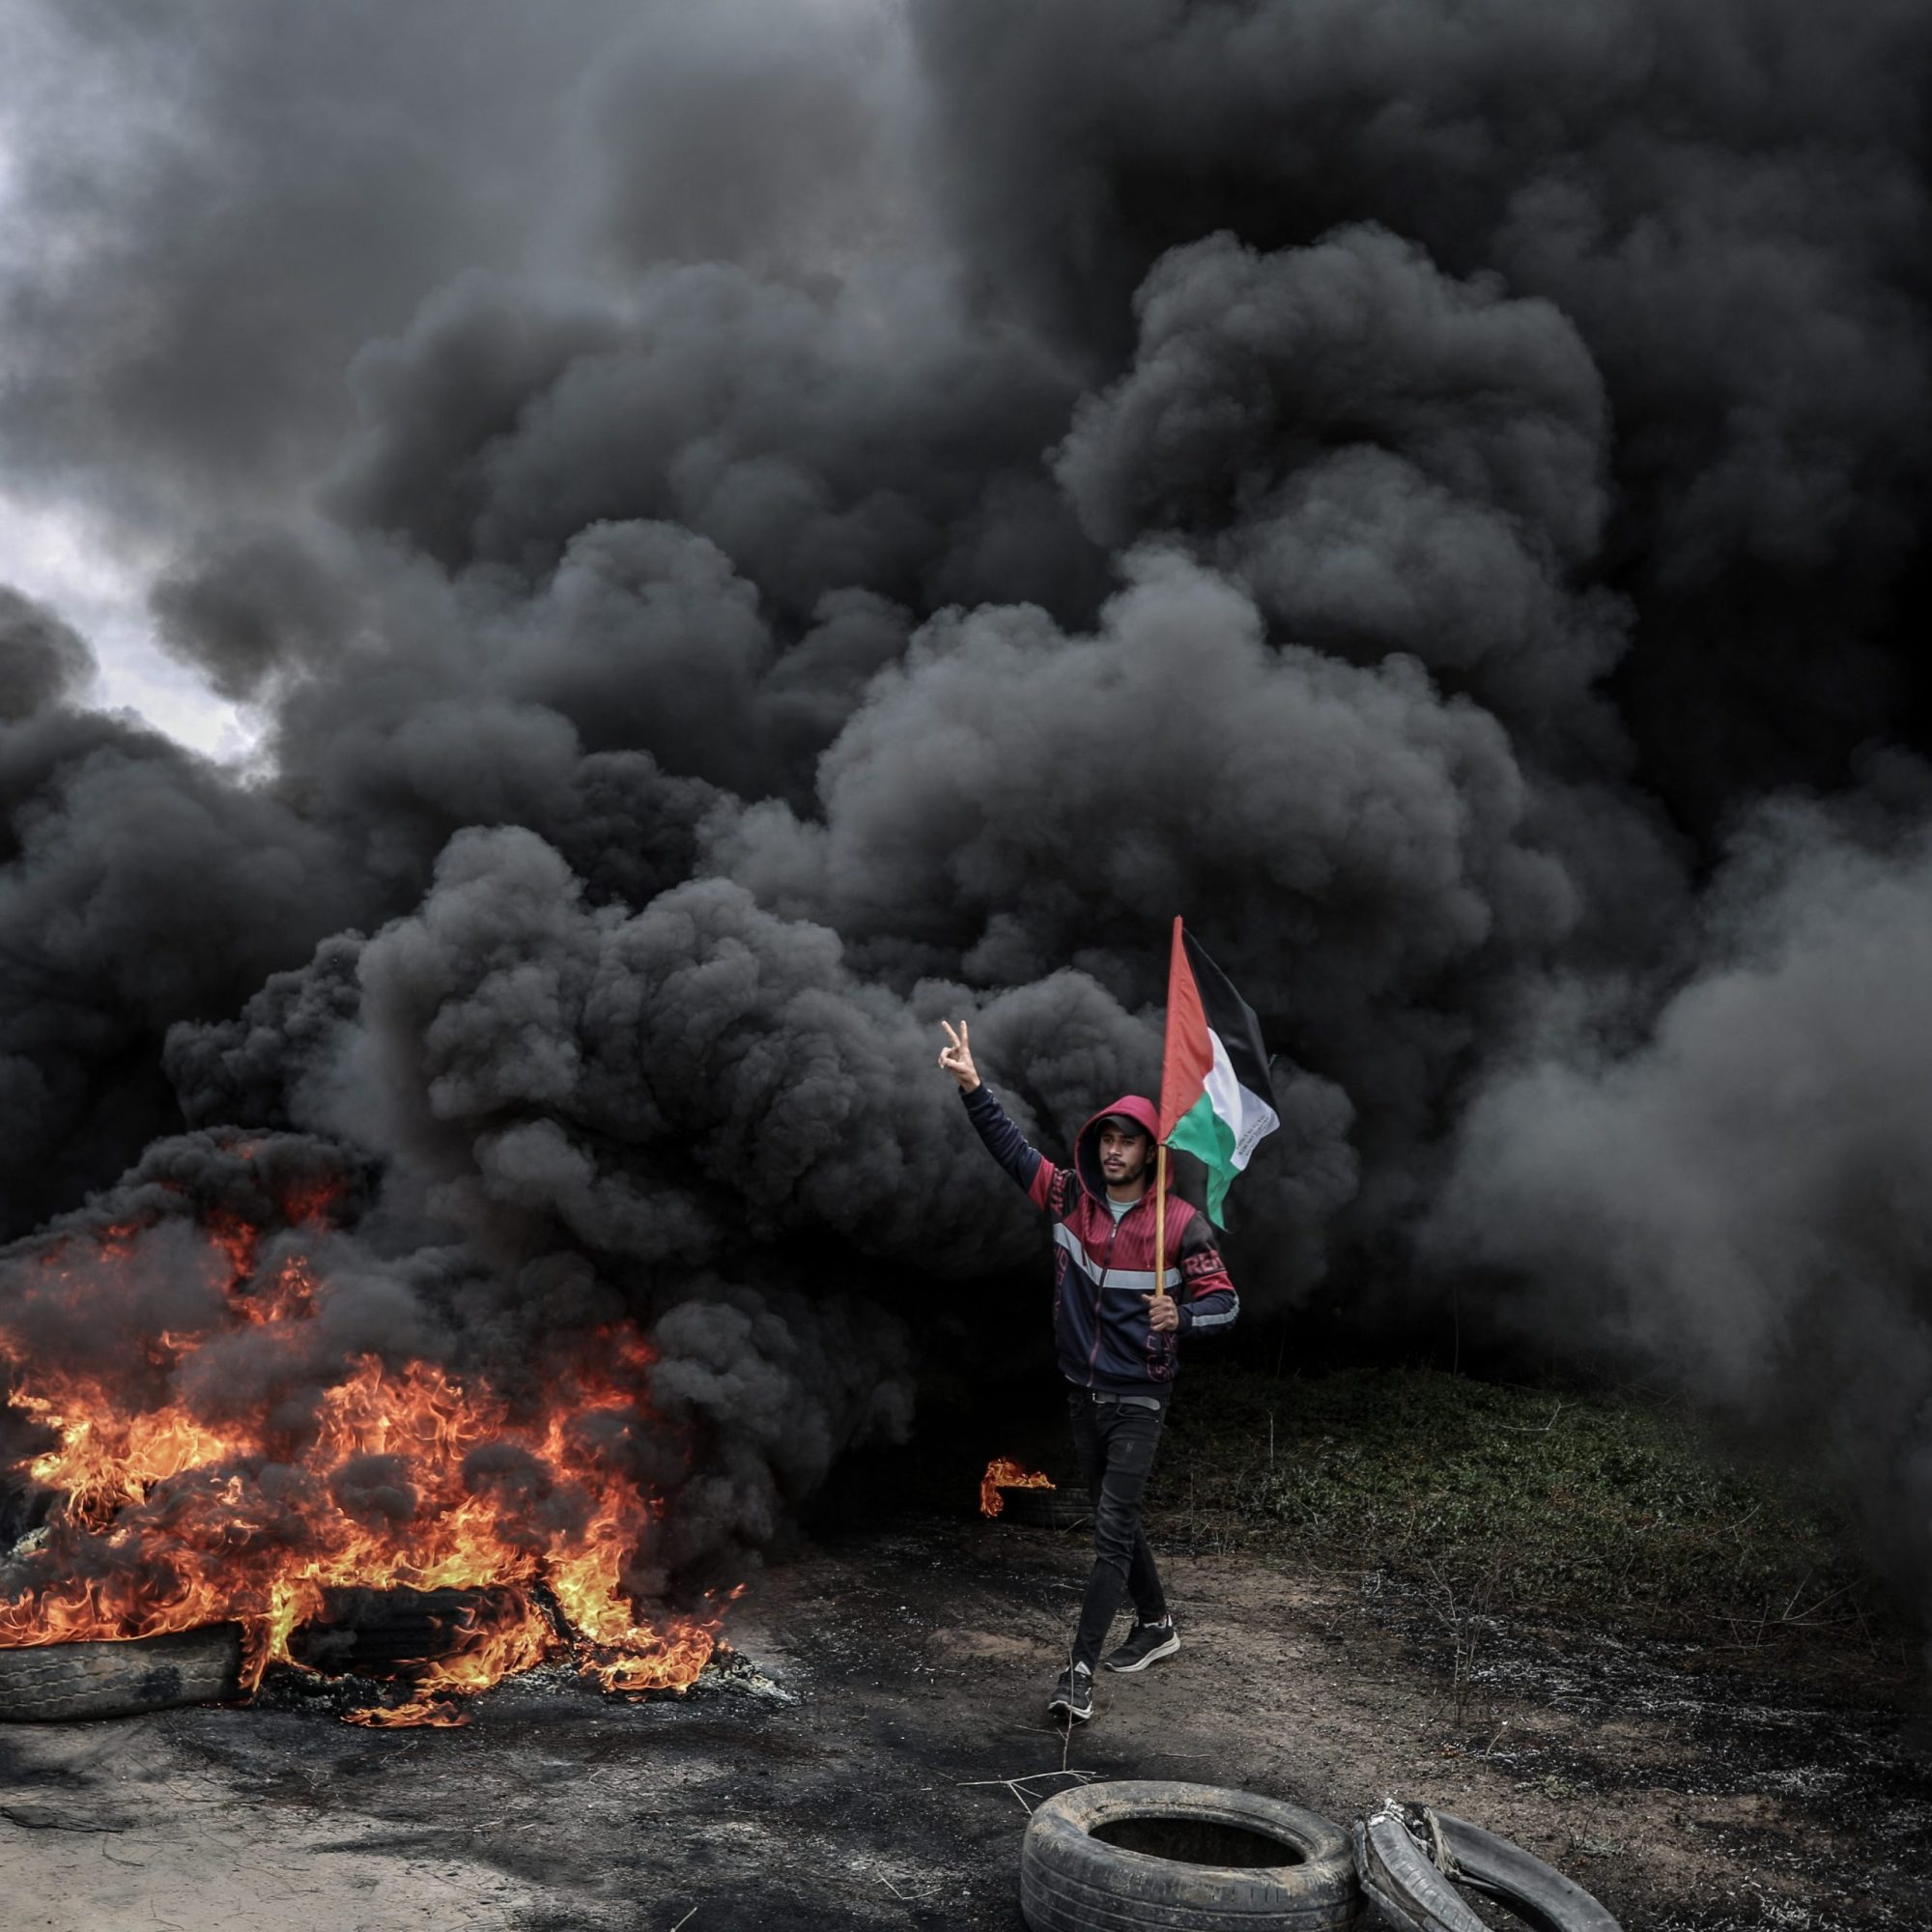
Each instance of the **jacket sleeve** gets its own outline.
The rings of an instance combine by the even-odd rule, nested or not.
[[[1054,1164],[1031,1145],[1005,1112],[983,1080],[972,1092],[961,1091],[968,1117],[994,1158],[1026,1190],[1036,1206],[1046,1208],[1059,1171]]]
[[[1238,1295],[1215,1244],[1210,1221],[1198,1211],[1190,1217],[1180,1236],[1178,1263],[1182,1279],[1176,1300],[1180,1333],[1221,1334],[1233,1328],[1239,1312]]]

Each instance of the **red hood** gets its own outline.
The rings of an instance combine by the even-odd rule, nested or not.
[[[1159,1117],[1155,1103],[1144,1096],[1128,1094],[1097,1111],[1081,1127],[1075,1143],[1075,1166],[1077,1174],[1090,1194],[1098,1199],[1105,1199],[1106,1183],[1099,1163],[1097,1147],[1099,1124],[1108,1115],[1121,1115],[1137,1122],[1149,1135],[1151,1141],[1157,1141]]]

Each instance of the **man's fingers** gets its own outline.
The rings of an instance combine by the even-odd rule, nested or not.
[[[956,1032],[950,1021],[942,1019],[942,1026],[953,1047],[956,1048],[962,1043],[960,1035]]]
[[[962,1020],[960,1030],[960,1043],[970,1054],[970,1025],[968,1021]]]

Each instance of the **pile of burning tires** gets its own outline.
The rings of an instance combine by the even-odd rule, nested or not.
[[[1350,1829],[1293,1804],[1237,1790],[1160,1780],[1091,1783],[1045,1801],[1030,1819],[1022,1847],[1021,1900],[1026,1922],[1036,1932],[1367,1932],[1372,1925],[1406,1932],[1488,1932],[1464,1892],[1494,1902],[1538,1932],[1620,1932],[1610,1913],[1571,1880],[1506,1840],[1448,1814],[1392,1801]]]
[[[60,1722],[84,1719],[126,1717],[192,1704],[229,1702],[242,1695],[243,1632],[239,1624],[225,1622],[132,1640],[86,1640],[0,1648],[0,1722]],[[461,1653],[469,1633],[491,1606],[491,1591],[447,1588],[433,1590],[337,1590],[326,1594],[323,1618],[296,1633],[293,1649],[298,1665],[327,1677],[354,1672],[357,1677],[407,1685],[425,1667]]]

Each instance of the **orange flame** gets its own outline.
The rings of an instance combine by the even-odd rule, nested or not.
[[[432,1697],[419,1697],[399,1705],[370,1707],[346,1713],[344,1721],[371,1728],[455,1728],[469,1724],[469,1714],[445,1700]]]
[[[980,1513],[986,1518],[998,1517],[1004,1505],[1000,1492],[1005,1489],[1052,1489],[1056,1487],[1044,1473],[1030,1472],[1019,1463],[1010,1459],[996,1459],[989,1463],[981,1480],[980,1493]]]
[[[482,1380],[430,1362],[352,1355],[319,1398],[238,1415],[225,1396],[224,1364],[245,1358],[254,1383],[312,1386],[328,1290],[299,1256],[255,1273],[261,1232],[226,1216],[201,1228],[217,1310],[201,1325],[163,1330],[125,1373],[92,1378],[37,1369],[23,1344],[0,1330],[14,1402],[55,1437],[24,1466],[34,1481],[59,1493],[43,1545],[13,1566],[27,1586],[0,1599],[0,1646],[143,1637],[225,1620],[243,1627],[243,1688],[253,1690],[270,1662],[291,1662],[290,1636],[322,1611],[325,1591],[351,1586],[487,1591],[455,1633],[451,1653],[410,1670],[411,1700],[351,1718],[380,1727],[463,1723],[457,1699],[567,1651],[584,1677],[619,1693],[688,1686],[711,1655],[723,1608],[654,1619],[639,1617],[630,1581],[649,1561],[664,1500],[634,1476],[637,1445],[654,1426],[646,1396],[651,1349],[628,1323],[608,1328],[577,1354],[546,1365],[542,1401],[516,1403]],[[116,1226],[87,1245],[72,1236],[46,1251],[28,1297],[67,1295],[71,1307],[112,1292],[112,1270],[136,1267],[140,1227]],[[304,1199],[288,1218],[316,1228],[326,1204]]]

